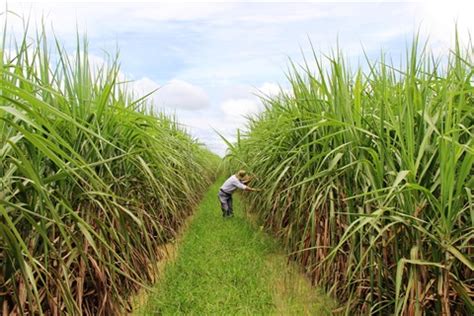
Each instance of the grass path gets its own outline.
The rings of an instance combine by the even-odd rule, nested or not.
[[[166,264],[163,277],[155,287],[156,291],[149,293],[149,301],[137,311],[136,315],[170,315],[174,314],[215,315],[256,315],[277,314],[281,315],[306,314],[319,315],[330,314],[331,300],[311,287],[307,280],[293,267],[289,267],[281,250],[273,240],[257,229],[250,223],[240,207],[238,199],[235,199],[235,217],[228,219],[222,218],[217,199],[219,184],[225,179],[220,179],[210,188],[177,248],[177,258]]]

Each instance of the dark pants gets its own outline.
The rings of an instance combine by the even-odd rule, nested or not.
[[[233,215],[232,200],[232,194],[229,194],[220,190],[219,189],[218,198],[221,204],[221,207],[223,214],[224,217]]]

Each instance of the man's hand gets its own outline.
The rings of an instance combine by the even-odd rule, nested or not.
[[[263,190],[260,189],[252,188],[247,186],[246,190],[248,191],[259,192]]]

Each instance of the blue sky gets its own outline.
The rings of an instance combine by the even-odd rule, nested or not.
[[[259,92],[271,95],[277,93],[280,86],[286,88],[285,74],[289,58],[296,62],[302,62],[302,53],[310,54],[309,38],[318,52],[327,53],[338,44],[355,68],[358,62],[363,60],[363,49],[372,58],[376,58],[382,49],[391,55],[395,61],[399,60],[415,32],[419,29],[423,37],[429,36],[432,49],[441,55],[446,52],[452,39],[455,19],[465,39],[468,30],[474,30],[472,15],[474,7],[471,1],[404,1],[400,2],[376,1],[360,3],[355,1],[343,2],[277,2],[228,2],[220,1],[211,3],[149,2],[51,2],[47,1],[27,2],[9,1],[9,9],[23,15],[30,15],[34,21],[44,15],[48,25],[53,25],[56,34],[67,47],[73,48],[77,23],[80,33],[87,33],[93,60],[100,64],[104,57],[104,51],[113,52],[119,47],[123,76],[135,80],[133,87],[140,94],[160,87],[159,91],[152,97],[156,107],[175,114],[191,133],[200,139],[212,150],[220,154],[224,154],[225,146],[212,129],[216,129],[232,141],[237,128],[243,128],[245,123],[244,115],[251,115],[263,109],[255,93]],[[18,30],[20,22],[12,20],[11,27]]]

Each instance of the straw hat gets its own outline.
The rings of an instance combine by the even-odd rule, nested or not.
[[[236,176],[239,180],[243,180],[246,176],[247,174],[245,170],[239,170],[236,174]]]
[[[251,177],[249,175],[245,175],[240,181],[245,184],[247,184],[251,181]]]

